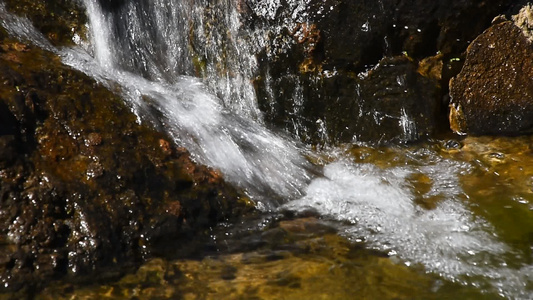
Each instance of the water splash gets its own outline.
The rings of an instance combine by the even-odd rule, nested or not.
[[[466,197],[460,186],[459,175],[469,170],[469,164],[437,158],[427,161],[421,167],[406,166],[383,169],[371,164],[363,163],[355,163],[344,156],[324,167],[324,178],[314,179],[306,190],[306,196],[285,205],[286,209],[299,211],[311,208],[318,211],[319,215],[351,224],[344,227],[343,231],[346,236],[355,242],[363,242],[370,247],[386,252],[393,257],[398,257],[407,265],[423,265],[428,272],[432,272],[450,280],[473,286],[492,285],[493,289],[503,297],[524,298],[528,295],[527,286],[533,266],[526,265],[517,270],[507,267],[505,256],[514,251],[492,234],[495,230],[484,219],[477,217],[464,205],[462,200]],[[439,197],[443,199],[434,209],[426,209],[416,204],[416,196],[408,178],[414,174],[423,174],[429,177],[433,183],[425,197]]]
[[[121,94],[142,120],[153,121],[164,127],[177,143],[188,148],[197,161],[220,170],[229,181],[248,190],[260,208],[273,209],[286,199],[300,199],[287,203],[284,208],[299,210],[311,207],[325,217],[351,224],[344,227],[344,233],[356,242],[364,240],[369,246],[399,257],[407,264],[421,264],[428,270],[451,280],[474,285],[488,281],[503,297],[529,298],[527,285],[533,272],[533,266],[525,265],[514,269],[505,265],[504,255],[513,251],[491,233],[490,224],[473,214],[460,200],[465,196],[460,187],[458,174],[469,168],[468,164],[439,159],[431,160],[416,168],[404,166],[384,170],[372,164],[356,164],[343,155],[324,167],[324,176],[311,180],[310,165],[301,153],[306,151],[291,140],[265,129],[259,118],[253,93],[232,93],[242,87],[247,90],[247,77],[253,68],[253,58],[238,60],[247,56],[254,46],[241,48],[246,38],[238,33],[234,10],[223,18],[228,23],[232,37],[240,37],[230,43],[241,52],[228,69],[240,75],[220,75],[214,64],[207,68],[204,81],[192,76],[193,63],[184,28],[179,26],[193,23],[198,36],[213,41],[213,37],[204,31],[206,23],[203,18],[195,19],[200,6],[189,6],[195,1],[175,3],[161,0],[143,4],[142,10],[131,5],[123,7],[127,22],[118,27],[116,18],[111,12],[103,12],[97,1],[85,0],[91,24],[92,49],[81,47],[55,49],[26,19],[12,16],[0,2],[1,25],[12,35],[60,55],[65,63],[87,74]],[[443,199],[434,210],[425,210],[414,204],[415,196],[406,179],[416,171],[432,178],[434,183],[427,195],[442,195]],[[156,51],[152,45],[143,45],[147,41],[161,44],[163,51]],[[406,118],[403,122],[406,136],[413,131]],[[149,112],[154,109],[159,111],[161,119],[152,118]],[[218,50],[211,47],[205,55],[210,57]],[[146,26],[153,27],[154,31],[143,32]],[[167,15],[155,8],[167,9]],[[255,45],[266,41],[259,38]],[[127,27],[128,33],[120,36]]]
[[[305,150],[281,134],[275,134],[264,127],[251,111],[255,110],[255,98],[251,97],[240,103],[240,108],[216,96],[212,87],[220,84],[206,77],[207,86],[200,78],[178,74],[179,69],[171,70],[164,67],[168,60],[149,49],[136,49],[131,45],[125,46],[113,30],[115,18],[112,14],[105,12],[96,0],[85,0],[90,23],[91,46],[59,49],[52,46],[42,34],[38,32],[28,20],[9,14],[0,2],[2,24],[10,34],[59,55],[65,64],[85,73],[116,92],[121,94],[140,122],[147,121],[163,127],[174,139],[177,144],[187,148],[197,162],[220,170],[228,181],[246,190],[259,209],[273,209],[289,199],[299,197],[313,175],[309,170],[315,169],[304,156]],[[153,21],[147,14],[135,15],[138,11],[131,5],[125,7],[129,13],[128,23],[133,29],[126,35],[134,38],[133,45],[143,40],[150,40],[150,36],[141,34],[143,17],[155,22],[160,30],[173,24],[162,23],[156,9],[164,3],[157,0],[149,11],[156,13]],[[184,7],[182,3],[175,6],[166,3],[174,8],[173,13],[189,12],[200,7]],[[165,40],[170,46],[174,34],[185,32],[184,28],[173,28]],[[231,82],[232,89],[244,88],[235,82],[243,82],[242,78]],[[134,62],[140,62],[140,68],[134,73]],[[187,74],[186,58],[182,66]],[[159,120],[152,113],[155,109],[158,113]],[[249,113],[240,113],[244,109]]]
[[[126,101],[138,112],[140,118],[150,118],[149,111],[154,108],[159,111],[162,119],[158,120],[179,145],[186,147],[198,162],[220,170],[229,181],[247,190],[259,207],[270,209],[289,198],[301,196],[301,192],[311,177],[305,170],[312,168],[295,143],[288,140],[281,135],[275,135],[248,114],[239,114],[240,110],[228,104],[214,94],[211,89],[198,79],[190,76],[173,75],[171,80],[164,79],[175,71],[166,74],[161,65],[144,64],[139,73],[148,74],[147,78],[128,71],[133,66],[127,61],[117,59],[114,54],[124,55],[123,49],[113,41],[119,39],[109,31],[101,28],[111,28],[113,17],[106,14],[96,1],[85,0],[89,15],[95,60],[81,49],[65,49],[62,54],[65,63],[86,73],[109,86],[119,85]],[[138,61],[147,61],[148,52],[132,53],[125,51],[129,55],[137,55]],[[129,21],[134,23],[135,29],[142,20],[130,15]],[[183,32],[183,30],[174,29],[174,32]],[[127,9],[133,14],[131,7]],[[245,109],[253,110],[253,106]],[[145,40],[150,37],[142,36]]]

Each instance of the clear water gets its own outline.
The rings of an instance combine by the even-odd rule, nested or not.
[[[531,298],[532,246],[529,235],[533,235],[531,181],[514,186],[493,177],[503,170],[491,170],[505,165],[487,158],[486,149],[478,149],[485,143],[476,140],[467,144],[475,149],[444,151],[435,149],[435,145],[423,145],[413,148],[380,149],[351,145],[322,152],[314,152],[278,132],[274,133],[263,125],[250,81],[256,66],[252,53],[262,42],[265,33],[240,32],[236,9],[227,3],[226,15],[220,16],[229,32],[219,36],[205,31],[210,20],[203,19],[201,1],[142,1],[122,8],[123,19],[102,10],[96,0],[84,0],[90,21],[90,43],[71,48],[55,49],[25,20],[8,14],[0,3],[1,25],[12,34],[60,55],[65,63],[91,76],[123,96],[141,122],[151,122],[167,131],[179,145],[187,147],[197,161],[219,170],[231,182],[247,191],[260,209],[269,210],[317,211],[322,218],[333,221],[340,233],[354,244],[363,243],[366,247],[386,252],[391,260],[405,266],[421,266],[428,272],[453,282],[510,298]],[[192,77],[196,53],[190,49],[188,39],[191,28],[208,44],[203,55],[215,63],[205,66],[203,78]],[[274,18],[279,2],[268,1],[251,8],[268,18]],[[517,160],[528,170],[533,167],[533,159],[528,148],[503,169],[508,171]],[[520,218],[501,225],[497,212],[509,206]],[[225,68],[217,67],[217,55],[225,51],[227,55],[222,62]],[[305,2],[291,1],[296,10],[305,10]],[[411,124],[407,117],[403,121],[407,135]],[[228,38],[223,46],[216,40],[221,37]],[[516,141],[521,145],[530,145],[531,141]],[[507,174],[511,182],[519,178]]]
[[[334,155],[333,162],[326,164],[323,177],[314,179],[306,189],[306,195],[300,199],[284,204],[287,208],[299,211],[311,208],[326,218],[343,222],[341,233],[355,242],[363,242],[368,246],[388,253],[390,257],[399,257],[406,266],[421,264],[427,270],[452,281],[480,287],[490,283],[492,290],[505,297],[529,298],[531,291],[526,289],[531,280],[533,267],[529,262],[530,253],[523,253],[503,242],[492,224],[471,210],[470,194],[464,191],[462,179],[476,177],[475,166],[465,160],[447,159],[437,152],[424,148],[413,150],[397,149],[396,158],[403,157],[403,163],[389,165],[385,157],[377,161],[388,166],[382,167],[345,153]],[[476,187],[484,190],[484,185]]]

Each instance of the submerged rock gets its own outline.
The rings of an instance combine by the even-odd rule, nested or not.
[[[20,290],[21,295],[47,284],[50,279],[65,278],[79,279],[87,276],[91,281],[119,274],[127,267],[135,266],[151,256],[179,252],[191,237],[199,237],[204,230],[220,221],[237,216],[246,208],[239,193],[212,170],[194,163],[185,150],[165,142],[170,139],[150,126],[138,124],[136,117],[119,97],[81,73],[63,65],[58,57],[53,54],[10,39],[0,29],[0,275],[0,292]]]
[[[449,118],[452,130],[461,134],[513,134],[528,133],[533,130],[533,46],[530,40],[530,34],[526,35],[523,31],[532,21],[527,18],[531,16],[531,7],[527,5],[515,19],[517,23],[509,21],[493,25],[473,41],[468,48],[465,63],[462,70],[450,83],[450,94],[451,98]]]
[[[185,259],[175,260],[151,259],[135,272],[122,277],[119,281],[103,283],[97,286],[87,287],[69,284],[51,285],[38,296],[45,299],[102,298],[183,299],[352,299],[355,295],[363,299],[453,299],[474,298],[493,294],[477,292],[474,288],[450,282],[416,268],[407,267],[397,256],[366,249],[363,243],[357,243],[335,234],[335,230],[326,222],[313,218],[283,220],[270,225],[263,231],[256,230],[257,220],[240,233],[233,228],[224,226],[218,249],[200,259]],[[249,244],[236,251],[227,251],[236,244]]]

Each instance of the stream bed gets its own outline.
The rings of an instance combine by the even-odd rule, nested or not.
[[[471,137],[461,140],[445,139],[409,146],[383,147],[351,146],[319,156],[316,163],[326,165],[324,177],[311,182],[305,197],[288,203],[277,210],[246,217],[237,224],[222,224],[212,230],[210,239],[196,242],[196,250],[188,250],[187,259],[166,260],[153,258],[133,274],[127,275],[115,282],[83,286],[60,284],[48,288],[39,295],[39,299],[129,299],[133,297],[144,299],[419,299],[526,299],[532,294],[533,209],[532,196],[533,166],[532,137],[501,138]]]

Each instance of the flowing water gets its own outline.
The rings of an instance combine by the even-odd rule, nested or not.
[[[322,289],[325,298],[344,298],[361,285],[360,280],[377,272],[389,294],[367,292],[366,297],[396,298],[406,286],[386,276],[391,274],[432,282],[427,288],[435,298],[454,297],[473,287],[476,296],[528,299],[533,293],[533,155],[529,145],[533,144],[532,138],[498,139],[493,140],[468,138],[460,142],[442,140],[411,147],[403,146],[384,148],[346,145],[321,151],[313,151],[281,133],[269,130],[262,121],[251,82],[257,64],[253,54],[264,42],[265,32],[243,32],[237,10],[230,0],[212,7],[201,1],[132,1],[111,9],[103,9],[97,0],[84,0],[89,18],[90,39],[76,47],[60,49],[54,48],[24,19],[9,15],[0,3],[1,25],[12,34],[58,54],[64,63],[84,72],[123,96],[141,122],[151,122],[168,132],[178,145],[185,146],[198,162],[220,170],[227,180],[244,189],[266,215],[277,212],[304,214],[312,211],[316,219],[311,224],[327,223],[336,233],[332,235],[328,230],[318,236],[329,241],[323,248],[335,250],[363,247],[365,254],[375,250],[380,254],[356,259],[317,250],[312,258],[282,254],[278,265],[270,265],[263,257],[256,262],[241,264],[231,262],[253,256],[255,252],[225,255],[224,264],[203,261],[205,270],[191,262],[178,263],[179,268],[199,278],[204,283],[179,283],[200,290],[211,284],[212,298],[236,297],[235,291],[224,290],[206,270],[237,268],[233,273],[243,273],[259,282],[265,272],[281,272],[280,264],[299,270],[303,266],[321,273],[320,282],[291,284],[290,277],[275,289],[266,289],[263,293],[280,293],[294,299],[315,293],[309,286]],[[267,1],[251,9],[261,16],[274,19],[281,1]],[[305,9],[304,1],[288,1],[296,13]],[[191,38],[204,41],[204,48],[191,47]],[[203,12],[207,5],[217,17],[210,20]],[[212,21],[222,22],[226,32],[218,32]],[[281,221],[277,226],[282,229],[293,228],[289,221]],[[266,226],[260,223],[247,228],[251,231],[260,231]],[[345,265],[356,264],[336,273],[332,267]],[[366,277],[352,273],[362,267]],[[247,288],[258,290],[248,278]],[[255,275],[253,267],[259,268],[263,273]],[[381,265],[378,272],[368,266]],[[229,279],[234,279],[245,280],[233,274]],[[246,291],[241,291],[240,297],[246,298]],[[194,77],[200,69],[202,78]],[[223,286],[231,285],[226,277]],[[365,284],[381,285],[379,281]],[[192,294],[196,291],[177,291]]]

